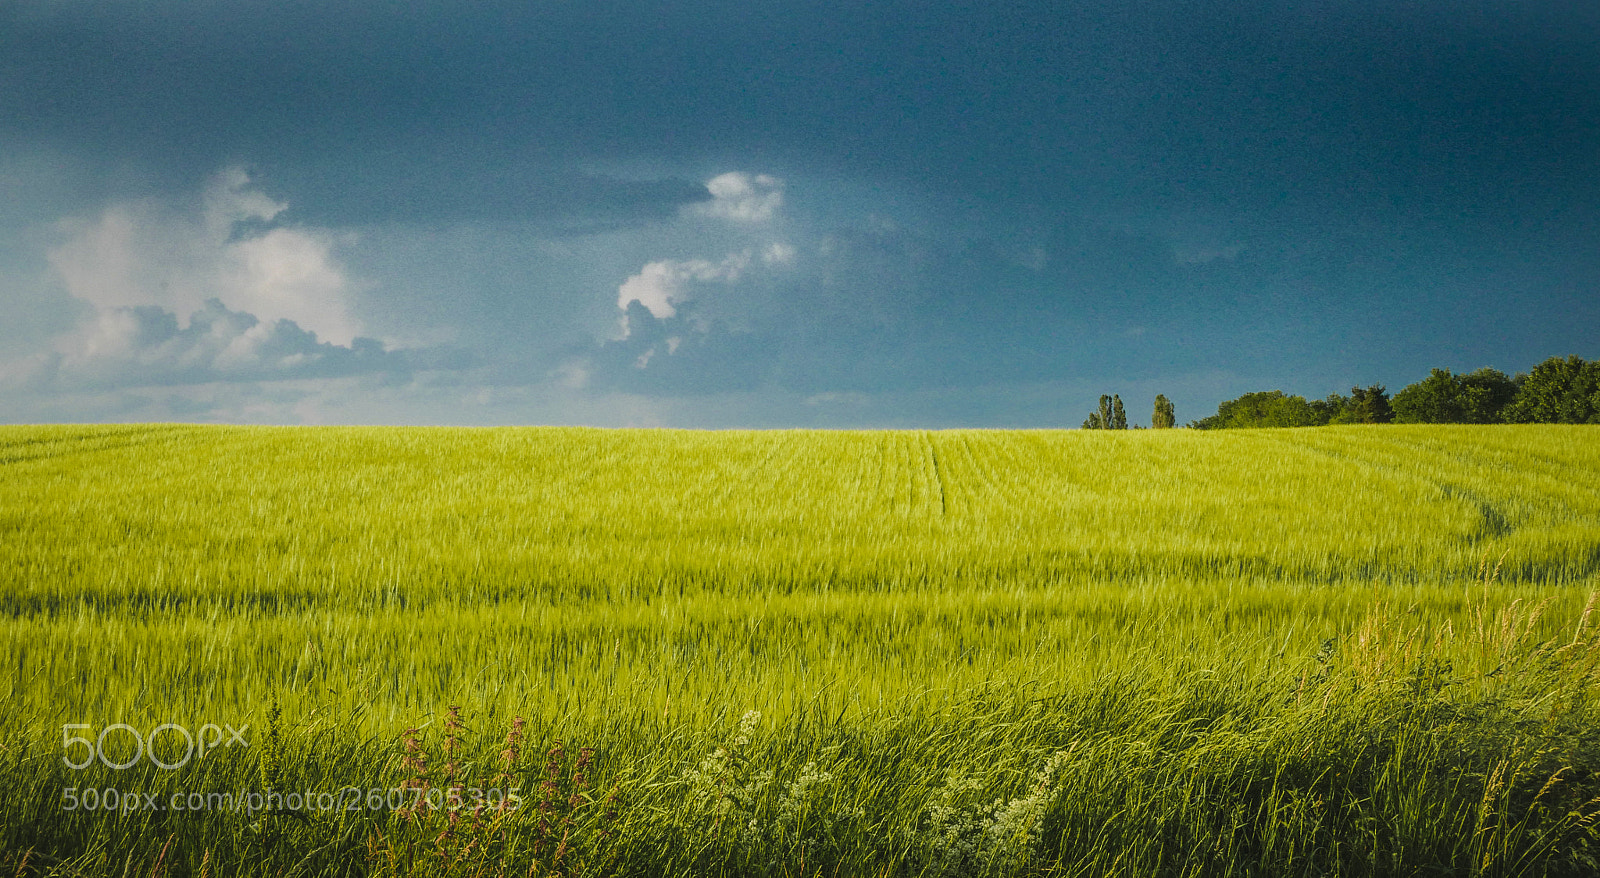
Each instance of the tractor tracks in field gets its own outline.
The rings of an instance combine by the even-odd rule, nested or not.
[[[168,425],[74,432],[66,435],[21,439],[0,444],[0,466],[62,458],[69,456],[124,449],[164,442],[193,428]]]
[[[901,519],[942,518],[950,514],[953,503],[950,461],[942,458],[931,431],[884,431],[875,449],[880,456],[879,465],[873,479],[872,496],[894,516]]]
[[[1462,480],[1448,479],[1413,468],[1408,469],[1367,456],[1338,451],[1317,444],[1291,443],[1295,449],[1358,467],[1387,480],[1410,481],[1430,486],[1439,493],[1445,503],[1459,501],[1475,508],[1480,523],[1471,539],[1475,542],[1481,539],[1497,539],[1508,535],[1517,529],[1501,506],[1492,499],[1469,486]],[[1415,464],[1427,455],[1441,454],[1441,449],[1384,436],[1384,444],[1408,453],[1408,459]]]
[[[939,517],[947,516],[948,510],[947,487],[943,470],[940,465],[937,447],[933,441],[931,432],[923,431],[922,440],[931,464],[933,478],[932,482],[936,492],[939,505]]]

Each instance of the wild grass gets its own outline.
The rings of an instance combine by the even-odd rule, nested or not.
[[[0,693],[0,871],[7,874],[316,875],[1587,875],[1596,873],[1600,749],[1593,591],[1600,586],[1600,446],[1586,427],[1404,427],[1202,432],[644,432],[561,429],[234,428],[157,426],[0,428]],[[200,725],[249,725],[249,747],[220,748],[178,770],[64,766],[63,724]],[[381,791],[382,808],[289,811],[64,810],[67,789],[134,791],[164,803],[174,794]],[[402,790],[459,808],[387,800]],[[112,761],[132,755],[125,735],[111,736]]]

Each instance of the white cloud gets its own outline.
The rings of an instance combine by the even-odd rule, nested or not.
[[[737,281],[749,265],[751,256],[748,251],[729,255],[717,263],[702,259],[678,260],[662,260],[646,264],[639,273],[630,277],[619,287],[617,304],[624,312],[632,302],[639,301],[656,319],[667,319],[676,315],[676,306],[693,297],[691,291],[692,284],[717,282],[729,284]],[[624,322],[624,338],[629,330]]]
[[[762,261],[769,265],[792,265],[796,258],[797,252],[795,247],[786,243],[775,242],[768,245],[762,255]]]
[[[377,371],[406,371],[406,353],[386,351],[373,339],[358,339],[350,346],[332,345],[287,319],[264,323],[248,313],[231,310],[214,298],[190,315],[185,327],[171,310],[149,305],[100,308],[74,331],[57,338],[52,353],[8,365],[2,383],[38,387],[125,387],[341,376]]]
[[[217,234],[229,235],[235,223],[251,220],[268,222],[274,219],[288,207],[287,203],[277,201],[258,191],[249,188],[250,181],[248,173],[241,168],[234,167],[223,170],[213,179],[204,196],[204,215],[207,227]]]
[[[689,209],[698,214],[732,220],[743,223],[759,223],[769,221],[783,204],[783,180],[765,174],[753,175],[742,172],[727,172],[707,181],[706,187],[712,196],[712,201],[694,205]]]
[[[620,330],[610,336],[610,341],[628,340],[639,327],[629,325],[628,309],[636,302],[658,321],[678,318],[681,305],[692,300],[697,303],[690,321],[695,330],[705,332],[716,320],[738,328],[749,325],[749,311],[760,308],[761,286],[771,280],[767,271],[795,266],[799,250],[786,241],[772,239],[772,229],[764,224],[775,218],[783,203],[784,181],[769,175],[735,171],[717,175],[705,184],[712,200],[684,207],[680,212],[681,224],[675,229],[677,246],[712,246],[734,250],[718,261],[704,258],[662,259],[648,262],[617,288],[617,308],[622,311]],[[734,226],[710,227],[693,219],[709,217],[732,221]],[[669,341],[665,353],[671,355],[683,340]],[[636,363],[642,368],[656,352],[646,352]]]
[[[184,316],[203,310],[211,299],[266,321],[290,320],[330,342],[348,346],[362,329],[349,304],[357,286],[332,255],[339,236],[324,230],[285,227],[259,228],[275,220],[288,206],[250,188],[248,174],[236,168],[221,173],[206,190],[198,209],[188,213],[165,211],[152,204],[126,204],[109,207],[95,221],[66,221],[67,240],[49,252],[48,260],[69,293],[101,310],[155,306]]]
[[[555,384],[568,390],[582,390],[588,386],[591,375],[591,368],[589,362],[585,359],[580,358],[563,362],[555,371],[552,376]]]

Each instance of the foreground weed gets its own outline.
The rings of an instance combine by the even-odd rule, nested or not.
[[[599,801],[591,792],[589,778],[595,751],[585,747],[573,759],[558,740],[547,751],[542,776],[534,790],[525,791],[530,768],[524,764],[525,719],[516,716],[499,752],[497,770],[489,776],[465,752],[462,736],[467,730],[458,707],[449,707],[437,753],[433,753],[421,728],[408,729],[402,737],[398,765],[404,775],[397,787],[405,806],[397,810],[387,830],[377,830],[368,842],[368,859],[376,876],[433,875],[454,878],[504,878],[508,876],[599,876],[610,869],[609,844],[618,801],[617,791]]]
[[[1035,773],[1026,795],[1010,799],[996,798],[986,802],[975,799],[987,785],[985,779],[968,775],[959,769],[952,770],[925,809],[925,820],[911,838],[912,860],[920,866],[919,874],[930,876],[975,876],[1015,873],[1039,866],[1047,814],[1065,792],[1061,783],[1063,770],[1074,760],[1070,749],[1050,756]]]
[[[779,782],[778,770],[759,764],[750,748],[760,722],[760,713],[751,709],[742,716],[732,736],[679,778],[686,792],[687,807],[699,820],[698,826],[731,861],[774,874],[795,869],[804,874],[808,863],[812,870],[839,857],[844,840],[861,830],[866,814],[863,806],[843,807],[830,803],[836,791],[835,775],[812,760],[803,764],[787,782]]]
[[[694,768],[683,773],[681,780],[687,787],[691,809],[708,824],[712,836],[722,836],[729,828],[736,835],[749,828],[762,795],[774,781],[772,771],[759,768],[748,755],[751,740],[760,721],[760,713],[751,709],[742,716],[733,735],[721,746],[708,755]]]

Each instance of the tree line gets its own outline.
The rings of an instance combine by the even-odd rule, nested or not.
[[[1390,396],[1383,384],[1352,388],[1348,396],[1336,392],[1322,399],[1309,399],[1277,390],[1248,393],[1220,404],[1215,414],[1187,423],[1193,429],[1319,426],[1333,424],[1418,423],[1492,424],[1497,423],[1600,423],[1600,362],[1572,356],[1548,358],[1528,373],[1511,376],[1490,367],[1455,375],[1447,369],[1433,368],[1428,376]],[[1088,429],[1128,429],[1120,396],[1102,396],[1099,408],[1082,425]],[[1175,426],[1173,404],[1163,395],[1156,397],[1151,426],[1158,428]]]
[[[1124,405],[1119,395],[1101,395],[1099,403],[1099,408],[1091,413],[1081,426],[1085,429],[1130,429],[1126,416]],[[1175,426],[1175,409],[1173,403],[1163,395],[1158,395],[1155,400],[1152,421],[1152,428],[1170,428]],[[1132,429],[1143,429],[1135,425]]]

